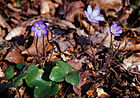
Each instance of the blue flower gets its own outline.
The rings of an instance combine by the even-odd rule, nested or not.
[[[119,24],[115,23],[110,27],[110,31],[112,35],[116,36],[120,36],[121,32],[122,34],[121,26],[116,26]]]
[[[33,33],[34,31],[34,36],[37,38],[41,38],[43,33],[43,35],[46,35],[47,34],[47,30],[46,29],[47,25],[42,21],[44,20],[38,20],[40,21],[36,21],[32,27],[31,29]]]
[[[86,16],[88,19],[90,21],[95,23],[99,23],[99,21],[104,21],[104,18],[101,16],[98,15],[100,14],[100,10],[101,9],[97,8],[92,11],[92,8],[89,4],[87,10],[88,11],[84,11]]]

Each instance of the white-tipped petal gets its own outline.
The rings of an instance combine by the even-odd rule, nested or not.
[[[92,12],[92,7],[89,5],[88,4],[87,10],[88,14],[91,14]]]
[[[94,19],[98,21],[104,21],[104,18],[101,16],[96,16]]]
[[[100,10],[101,9],[97,8],[93,10],[92,15],[94,16],[98,16],[100,14]]]
[[[111,30],[117,27],[117,23],[113,23],[115,24],[111,25]]]

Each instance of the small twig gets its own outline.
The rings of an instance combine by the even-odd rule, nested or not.
[[[64,98],[66,94],[70,86],[68,86],[64,94]]]

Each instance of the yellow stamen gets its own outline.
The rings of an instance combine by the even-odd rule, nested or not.
[[[38,25],[37,29],[41,29]]]
[[[112,33],[114,33],[114,30],[111,30]]]
[[[91,16],[90,16],[92,20],[93,18],[92,14]]]

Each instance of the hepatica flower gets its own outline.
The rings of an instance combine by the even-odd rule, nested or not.
[[[42,21],[44,20],[38,20],[40,21],[36,21],[32,27],[31,30],[33,31],[36,38],[41,38],[43,34],[44,35],[47,34],[47,30],[46,29],[47,25]]]
[[[116,26],[119,24],[115,23],[110,27],[110,31],[112,35],[113,34],[115,36],[120,36],[121,32],[122,34],[121,26]]]
[[[99,21],[104,21],[104,18],[101,16],[99,16],[100,12],[100,10],[101,9],[97,8],[92,11],[92,7],[89,5],[88,4],[87,11],[84,11],[86,16],[87,17],[89,21],[96,23],[99,23]]]

